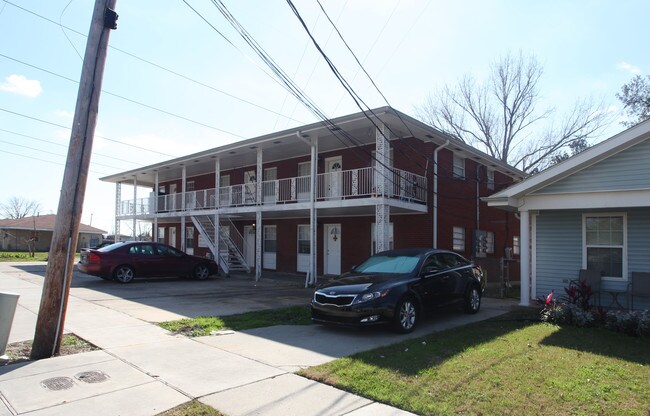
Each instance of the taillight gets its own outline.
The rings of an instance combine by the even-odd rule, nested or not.
[[[100,256],[94,253],[90,253],[87,258],[87,261],[90,263],[96,263],[100,262]]]

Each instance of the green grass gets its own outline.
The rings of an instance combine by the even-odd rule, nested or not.
[[[193,318],[189,318],[173,321],[161,322],[159,325],[163,328],[173,332],[182,334],[193,337],[210,335],[211,331],[234,330],[242,330],[279,325],[307,325],[311,323],[309,308],[302,306],[295,306],[286,308],[250,312],[241,314],[221,317],[215,316],[201,316]]]
[[[19,261],[23,262],[28,261],[47,261],[48,257],[48,252],[36,252],[33,258],[28,252],[0,252],[0,262],[10,262]]]
[[[157,416],[225,416],[215,409],[196,400],[193,400],[162,413]]]
[[[504,318],[490,320],[359,354],[301,371],[302,375],[381,402],[422,415],[447,415],[470,414],[528,415],[547,414],[559,415],[592,414],[619,415],[650,415],[650,339],[632,337],[598,328],[562,327],[520,319],[514,314]]]

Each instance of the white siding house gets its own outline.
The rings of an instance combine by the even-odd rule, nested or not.
[[[646,121],[604,141],[567,160],[487,198],[488,205],[518,212],[520,217],[521,265],[521,303],[527,305],[533,299],[545,296],[552,291],[562,296],[570,279],[576,279],[580,269],[595,269],[601,271],[601,305],[628,307],[628,286],[632,272],[650,272],[650,121]],[[634,309],[649,309],[650,298],[634,298]],[[620,306],[613,302],[617,296]]]

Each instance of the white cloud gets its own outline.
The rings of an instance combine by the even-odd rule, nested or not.
[[[0,84],[0,91],[4,91],[34,98],[38,96],[42,91],[40,81],[36,80],[29,80],[24,76],[15,74],[7,77],[5,82]]]
[[[616,67],[621,70],[629,71],[632,74],[640,74],[642,70],[638,67],[630,64],[626,62],[619,62]]]

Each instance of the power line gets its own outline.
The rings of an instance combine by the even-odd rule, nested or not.
[[[0,128],[0,131],[11,134],[43,142],[62,147],[68,147],[68,145],[51,141],[20,133]],[[130,161],[115,157],[99,153],[93,151],[94,155],[108,158],[127,163],[132,164],[139,166],[143,166],[139,163]]]
[[[218,131],[243,139],[246,137],[227,131],[223,129],[200,122],[171,112],[163,109],[128,98],[118,94],[107,91],[102,88],[102,93],[139,105],[162,113],[174,117],[208,128]],[[65,76],[43,68],[8,56],[0,53],[0,56],[13,61],[47,73],[78,85],[80,82]]]
[[[298,123],[305,124],[304,122],[285,115],[271,109],[247,100],[187,76],[146,59],[140,57],[132,53],[114,46],[109,45],[110,49],[115,50],[130,57],[140,61],[176,76],[234,99],[257,108]],[[87,37],[87,35],[61,23],[48,18],[28,9],[6,0],[3,0],[5,6],[8,4],[34,16],[74,33],[83,37]],[[193,9],[188,3],[188,7]],[[198,12],[196,13],[203,18]],[[210,24],[207,20],[206,23]]]
[[[120,144],[126,146],[135,148],[168,157],[175,157],[172,155],[168,154],[154,150],[139,146],[123,142],[118,140],[95,134],[95,137]],[[0,107],[0,111],[2,111],[18,116],[50,125],[68,130],[71,130],[71,128],[67,126],[58,124],[31,116],[23,114],[9,110]]]
[[[0,151],[3,153],[21,157],[33,160],[44,162],[61,166],[65,166],[65,164],[35,157],[33,156],[28,156],[21,154],[7,151],[3,149],[3,150]],[[93,170],[88,170],[91,172],[98,175],[104,176],[108,176],[110,174],[95,171]]]

